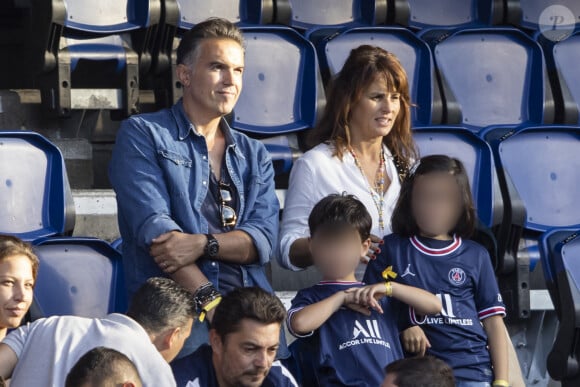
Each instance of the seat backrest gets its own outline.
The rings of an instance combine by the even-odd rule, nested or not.
[[[553,48],[552,53],[554,62],[559,79],[561,91],[564,99],[570,97],[571,101],[575,108],[573,116],[577,119],[576,123],[580,123],[580,90],[580,73],[577,66],[580,61],[580,33],[577,33],[557,43]]]
[[[478,29],[462,30],[454,33],[435,46],[434,55],[442,86],[442,94],[448,108],[455,103],[460,107],[462,118],[461,125],[473,127],[477,130],[486,126],[506,124],[515,125],[529,123],[542,124],[544,116],[545,90],[547,76],[540,46],[522,32],[514,29],[499,28],[495,29]]]
[[[146,27],[151,24],[151,11],[153,7],[158,14],[160,9],[160,4],[159,0],[101,0],[97,1],[85,0],[65,0],[66,13],[65,26],[68,28],[79,31],[100,34],[110,34],[124,32]]]
[[[453,28],[462,28],[479,25],[490,25],[494,21],[490,19],[495,12],[497,19],[503,17],[503,9],[500,10],[498,6],[494,6],[494,2],[490,0],[439,0],[435,7],[432,1],[428,0],[408,0],[409,18],[408,26],[419,29],[436,27]],[[495,20],[495,24],[501,20]]]
[[[414,131],[413,136],[418,148],[421,157],[436,154],[443,154],[459,159],[464,165],[468,174],[474,200],[480,220],[485,226],[490,227],[498,222],[502,215],[495,213],[499,204],[495,202],[500,200],[500,195],[497,191],[498,187],[493,158],[489,145],[471,132],[464,128],[432,127]]]
[[[548,127],[531,127],[521,130],[501,141],[498,149],[501,168],[513,184],[525,207],[527,216],[524,225],[525,229],[542,232],[553,227],[567,227],[580,225],[580,208],[577,204],[578,192],[578,183],[580,179],[580,129],[575,127],[546,126]]]
[[[41,317],[55,315],[72,315],[86,317],[102,317],[109,313],[116,312],[125,313],[127,308],[126,295],[123,280],[121,254],[106,242],[101,240],[89,238],[49,238],[35,242],[35,249],[40,261],[39,272],[35,290],[35,304],[38,308],[33,317]]]
[[[0,208],[0,233],[12,234],[29,241],[42,237],[61,234],[72,230],[74,222],[70,225],[69,221],[74,218],[74,207],[69,205],[72,198],[62,155],[57,147],[41,135],[34,132],[16,131],[0,131],[0,200],[2,204]]]
[[[326,26],[327,27],[342,27],[356,25],[366,25],[385,24],[387,13],[387,0],[381,0],[289,0],[291,7],[291,25],[296,28],[303,29]]]
[[[580,351],[578,349],[580,329],[580,321],[578,317],[580,313],[580,243],[579,232],[575,232],[559,242],[555,247],[552,254],[556,288],[555,292],[557,300],[554,304],[558,311],[559,325],[553,345],[547,359],[547,369],[553,379],[562,381],[562,386],[576,386],[580,380],[578,373],[579,365],[578,356]]]
[[[333,76],[341,70],[352,49],[364,44],[378,46],[396,55],[407,74],[411,99],[418,107],[411,109],[412,121],[413,125],[426,125],[439,120],[441,112],[434,108],[434,100],[438,94],[435,89],[436,83],[431,52],[427,44],[421,40],[414,34],[404,28],[370,27],[360,27],[351,29],[322,42],[318,50],[323,69],[327,70],[326,78]]]
[[[267,24],[272,22],[274,17],[274,2],[262,0],[214,0],[210,1],[204,0],[177,0],[180,15],[178,24],[180,29],[185,30],[189,30],[195,25],[211,17],[218,17],[226,19],[233,23],[240,24]]]
[[[573,0],[520,0],[517,2],[512,1],[508,2],[508,8],[514,6],[518,9],[517,13],[521,18],[519,25],[522,27],[533,30],[543,30],[565,29],[574,30],[574,24],[578,24],[580,13],[580,2]]]
[[[244,84],[241,95],[233,111],[232,126],[243,131],[264,135],[281,134],[310,128],[314,126],[318,105],[318,98],[322,91],[320,87],[318,64],[314,48],[311,43],[291,28],[283,27],[248,27],[242,29],[246,43],[245,68],[243,78]]]

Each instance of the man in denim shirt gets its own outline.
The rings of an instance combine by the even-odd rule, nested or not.
[[[263,144],[231,129],[223,117],[231,112],[241,92],[244,63],[243,39],[240,30],[224,19],[210,19],[199,24],[185,34],[177,50],[177,76],[183,88],[183,98],[171,108],[148,114],[134,116],[123,122],[119,130],[110,166],[110,179],[117,196],[119,225],[123,241],[123,261],[128,290],[131,295],[147,279],[164,273],[194,293],[200,311],[210,319],[221,295],[237,287],[258,286],[272,292],[263,267],[269,260],[277,239],[279,203],[275,194],[274,173],[271,159]],[[190,353],[207,340],[207,324],[195,323],[190,340],[181,355]]]

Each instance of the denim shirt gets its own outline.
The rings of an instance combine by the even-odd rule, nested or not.
[[[125,276],[130,296],[150,277],[164,275],[149,253],[150,243],[159,235],[174,230],[192,234],[203,234],[208,232],[208,222],[202,214],[201,207],[208,191],[210,169],[207,145],[204,137],[196,131],[186,115],[181,100],[171,108],[131,117],[122,123],[118,133],[109,170],[109,178],[117,196],[119,225],[123,243],[123,255]],[[258,286],[272,292],[263,267],[270,259],[277,241],[279,205],[275,192],[274,172],[270,156],[262,143],[232,129],[222,120],[221,127],[229,143],[225,151],[225,165],[239,195],[239,208],[237,224],[234,229],[244,231],[252,238],[260,260],[255,264],[241,265],[244,286]],[[196,264],[219,291],[219,265],[213,260],[199,258]]]

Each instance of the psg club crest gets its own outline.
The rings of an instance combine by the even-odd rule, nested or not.
[[[449,272],[448,277],[451,283],[455,285],[461,285],[465,282],[466,276],[466,275],[463,269],[459,268],[452,268]]]

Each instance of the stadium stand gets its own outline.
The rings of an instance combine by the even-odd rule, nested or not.
[[[1,130],[0,135],[0,197],[3,204],[0,208],[0,232],[11,234],[28,241],[47,236],[60,235],[72,232],[75,221],[74,205],[62,154],[57,147],[40,134],[29,131],[11,131]]]
[[[33,319],[55,315],[74,315],[86,317],[102,317],[109,313],[117,312],[122,313],[126,312],[127,304],[121,258],[121,254],[106,242],[95,238],[63,237],[42,238],[35,241],[35,249],[40,261],[39,272],[35,289],[34,302],[30,312]]]

